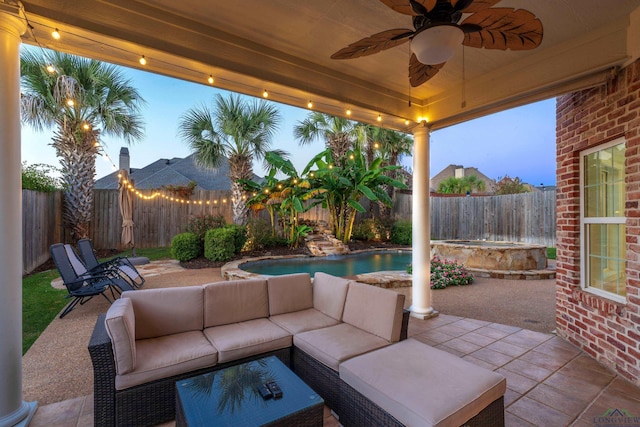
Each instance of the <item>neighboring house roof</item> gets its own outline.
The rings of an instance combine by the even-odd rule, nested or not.
[[[494,193],[496,190],[496,182],[482,173],[475,167],[464,167],[460,165],[456,165],[450,164],[437,174],[430,179],[430,188],[431,192],[437,192],[439,186],[441,182],[451,177],[457,177],[461,178],[467,176],[475,176],[479,179],[485,182],[485,193]]]
[[[206,190],[231,190],[231,183],[228,177],[229,169],[229,162],[225,157],[217,168],[202,168],[196,164],[194,154],[184,158],[160,159],[140,169],[130,168],[129,176],[137,189],[157,189],[167,185],[184,186],[193,181],[197,184],[196,188]],[[94,189],[118,189],[118,172],[114,172],[95,181]],[[258,176],[254,174],[253,180],[261,180]]]

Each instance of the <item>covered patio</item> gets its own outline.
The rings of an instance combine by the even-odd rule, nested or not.
[[[406,78],[410,52],[406,44],[367,57],[345,61],[330,59],[334,52],[363,37],[392,28],[411,28],[411,19],[374,0],[289,2],[283,0],[212,3],[199,0],[142,2],[112,1],[31,0],[20,3],[8,0],[0,2],[0,96],[3,157],[0,169],[1,188],[0,255],[0,340],[4,345],[0,357],[0,425],[15,425],[27,417],[33,406],[21,401],[21,332],[20,245],[20,189],[19,46],[24,42],[204,84],[213,76],[215,86],[253,96],[267,94],[270,100],[303,107],[311,102],[315,110],[414,134],[413,197],[413,267],[412,316],[423,321],[434,315],[429,284],[429,132],[480,116],[524,104],[598,86],[612,87],[618,71],[631,66],[640,56],[640,0],[617,0],[614,7],[597,0],[500,1],[496,7],[526,8],[542,21],[544,36],[540,47],[527,51],[503,51],[460,47],[435,77],[413,89]],[[558,244],[559,281],[568,282],[578,276],[580,249],[567,238]],[[639,313],[637,258],[629,239],[627,312]],[[636,339],[626,337],[627,356],[635,368],[624,376],[639,384],[640,378],[638,315],[630,320]],[[631,118],[622,131],[630,139],[629,148],[637,151],[639,123]],[[627,217],[637,217],[637,205],[627,205]],[[571,339],[574,344],[586,345],[577,333]],[[50,36],[55,28],[63,36],[57,41]],[[143,67],[138,60],[143,56],[148,61]],[[579,198],[572,192],[561,197]],[[571,222],[569,234],[578,226]],[[575,209],[566,214],[575,217]]]

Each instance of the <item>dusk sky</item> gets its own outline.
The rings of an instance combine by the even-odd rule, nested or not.
[[[555,98],[431,132],[431,177],[450,164],[477,168],[488,177],[495,179],[507,175],[520,178],[525,182],[535,185],[555,185]],[[230,93],[207,85],[200,85],[123,67],[124,72],[138,89],[146,102],[143,112],[145,124],[145,136],[143,140],[129,147],[132,168],[141,168],[160,158],[186,157],[190,154],[188,146],[177,137],[177,125],[179,117],[192,107],[206,103],[211,105],[216,92],[225,95]],[[282,123],[271,147],[288,151],[295,166],[300,171],[305,167],[309,160],[325,147],[322,141],[300,148],[293,136],[293,127],[307,116],[310,110],[277,104],[282,116]],[[54,150],[50,145],[52,132],[36,132],[25,124],[22,131],[22,160],[28,164],[41,163],[59,167],[59,163]],[[102,140],[105,151],[117,167],[120,148],[127,145],[121,140],[109,137]],[[107,158],[97,158],[97,179],[115,170]],[[256,164],[254,172],[259,175],[264,175],[260,164]],[[411,167],[412,158],[405,158],[402,163]]]

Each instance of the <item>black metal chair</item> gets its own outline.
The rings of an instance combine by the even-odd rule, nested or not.
[[[71,244],[65,244],[64,247],[68,257],[75,272],[79,277],[90,276],[101,276],[108,277],[112,282],[111,286],[119,293],[123,291],[134,290],[136,289],[121,273],[119,269],[115,268],[102,268],[90,270],[88,269]]]
[[[120,274],[128,280],[134,287],[140,287],[144,284],[145,280],[140,274],[133,264],[125,257],[116,257],[101,263],[97,258],[90,239],[80,239],[78,242],[78,248],[79,250],[85,265],[89,271],[97,271],[115,268],[119,270]]]
[[[62,318],[75,308],[78,303],[82,305],[87,302],[96,295],[101,295],[111,303],[113,301],[104,293],[110,290],[113,298],[116,299],[111,286],[113,284],[112,279],[104,275],[78,275],[75,270],[67,254],[67,251],[62,243],[50,245],[50,253],[57,268],[61,276],[63,282],[68,292],[67,298],[74,298],[65,308],[62,312],[59,317]]]

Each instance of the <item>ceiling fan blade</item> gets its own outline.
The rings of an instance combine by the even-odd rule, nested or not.
[[[381,32],[359,40],[336,52],[330,57],[333,59],[350,59],[373,54],[399,45],[408,41],[410,36],[415,32],[409,29],[393,29]]]
[[[419,14],[414,9],[412,5],[410,0],[379,0],[384,4],[399,13],[412,16],[418,16]],[[428,11],[430,11],[436,6],[437,0],[412,0],[416,3],[424,7]]]
[[[421,85],[436,75],[439,71],[446,63],[431,65],[423,64],[419,62],[415,54],[412,54],[410,59],[409,68],[409,73],[410,83],[412,87],[416,87]]]
[[[490,8],[473,14],[462,22],[461,28],[468,24],[481,27],[480,31],[465,32],[464,45],[471,47],[505,50],[527,50],[535,48],[540,45],[543,35],[543,29],[541,21],[532,13],[523,9],[516,10],[512,8]]]
[[[455,10],[459,10],[465,13],[476,13],[482,10],[488,9],[496,4],[502,0],[472,0],[470,4],[466,4],[469,0],[451,0],[451,3]]]

